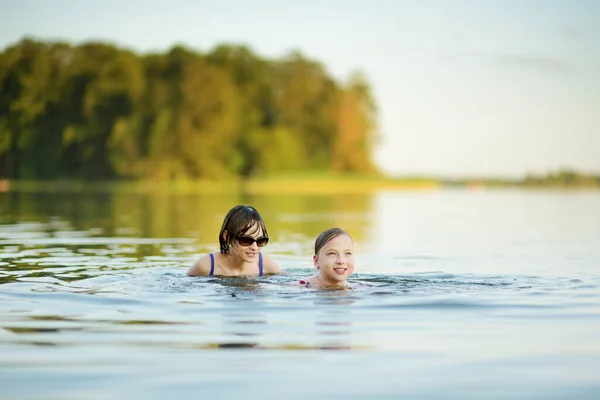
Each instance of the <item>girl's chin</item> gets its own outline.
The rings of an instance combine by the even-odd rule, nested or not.
[[[347,270],[342,273],[333,272],[328,276],[329,280],[338,281],[343,281],[350,275]]]

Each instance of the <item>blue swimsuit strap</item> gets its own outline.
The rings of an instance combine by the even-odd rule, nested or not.
[[[263,260],[262,253],[259,253],[259,276],[263,276]]]

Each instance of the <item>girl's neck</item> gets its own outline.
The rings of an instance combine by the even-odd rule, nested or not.
[[[224,264],[227,269],[234,271],[243,271],[247,264],[248,264],[243,258],[228,254],[224,254],[226,255],[223,255]]]
[[[322,287],[345,287],[346,285],[346,281],[331,281],[331,282],[324,279],[319,275],[318,275],[316,279],[317,280],[317,284]]]

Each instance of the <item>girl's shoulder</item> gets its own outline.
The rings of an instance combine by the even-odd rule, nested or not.
[[[216,258],[219,253],[218,251],[208,253],[203,256],[192,265],[188,271],[188,276],[205,276],[210,275],[211,270],[213,270],[216,262],[215,258]]]
[[[268,255],[261,252],[261,256],[264,268],[264,273],[267,274],[277,274],[281,272],[281,269],[279,265],[269,256]]]

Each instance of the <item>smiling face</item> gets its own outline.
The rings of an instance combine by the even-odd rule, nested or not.
[[[319,269],[319,280],[322,285],[340,285],[344,284],[346,279],[353,273],[354,267],[354,245],[352,240],[347,234],[342,234],[330,240],[321,247],[318,252],[313,258],[315,267]]]
[[[267,230],[264,222],[257,210],[250,206],[244,205],[238,205],[231,209],[226,216],[223,222],[219,235],[219,241],[221,254],[227,255],[231,255],[230,249],[235,246],[239,247],[239,243],[236,239],[242,236],[260,237],[261,236],[268,236]],[[255,231],[259,231],[258,236],[256,236]]]
[[[256,259],[261,249],[258,245],[256,240],[252,242],[252,244],[248,246],[245,246],[239,243],[239,238],[234,238],[231,242],[231,247],[229,251],[230,255],[244,261],[244,262],[253,263]],[[262,229],[258,224],[254,224],[254,225],[241,235],[245,238],[251,238],[255,239],[264,238],[265,236]]]

